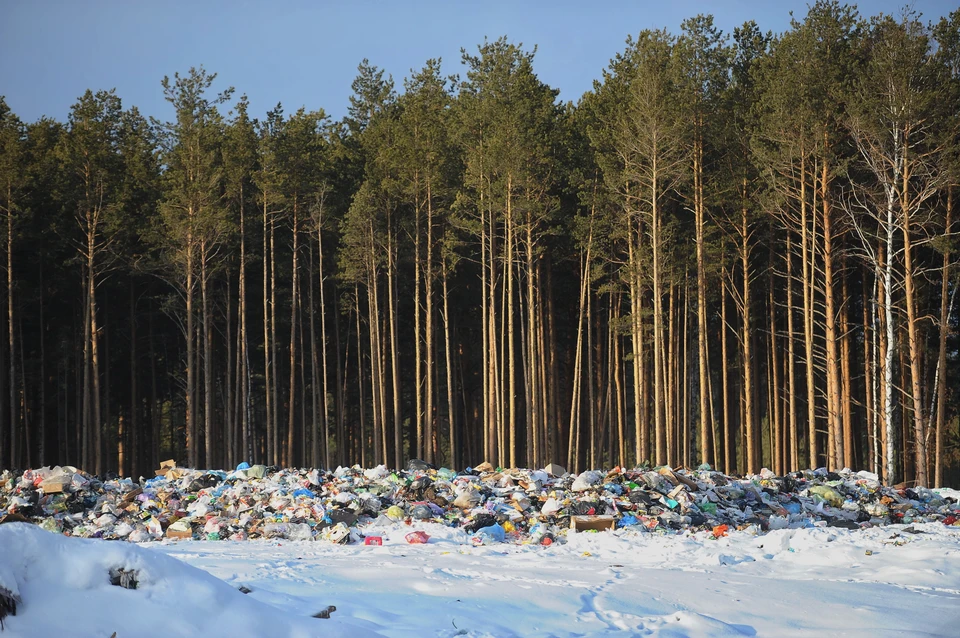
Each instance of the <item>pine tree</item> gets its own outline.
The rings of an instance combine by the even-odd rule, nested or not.
[[[186,343],[186,420],[186,449],[190,465],[196,468],[202,462],[216,462],[211,395],[213,362],[210,356],[211,320],[208,289],[219,247],[226,229],[224,209],[221,203],[222,170],[220,152],[222,133],[222,119],[216,106],[229,100],[233,90],[229,88],[210,100],[205,95],[217,76],[199,68],[192,68],[187,76],[165,77],[162,83],[167,101],[175,108],[176,120],[163,125],[163,162],[167,167],[164,177],[165,195],[161,208],[160,231],[164,257],[184,302],[182,327]],[[196,380],[199,359],[196,352],[198,337],[195,327],[195,296],[198,282],[201,289],[204,365],[204,416],[205,454],[201,457],[197,415],[198,391]]]

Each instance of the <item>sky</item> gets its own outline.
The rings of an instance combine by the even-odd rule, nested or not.
[[[65,121],[70,107],[86,89],[116,89],[125,107],[136,105],[144,114],[166,120],[172,118],[172,108],[163,100],[161,78],[201,65],[218,75],[214,90],[234,86],[237,95],[248,94],[254,118],[281,102],[287,114],[304,105],[308,110],[323,109],[337,120],[345,115],[358,63],[365,58],[393,76],[399,89],[412,69],[420,69],[429,58],[442,58],[445,74],[461,74],[461,47],[473,53],[485,38],[504,37],[529,49],[536,45],[535,69],[542,80],[560,91],[560,100],[576,102],[624,45],[626,38],[646,28],[663,28],[678,34],[682,20],[700,13],[713,13],[717,26],[726,32],[753,18],[763,30],[784,31],[789,25],[791,9],[798,18],[806,14],[806,0],[552,0],[445,0],[261,1],[234,0],[142,2],[95,0],[0,0],[0,95],[24,122],[46,116]],[[913,7],[928,20],[936,20],[958,6],[949,0],[914,0]],[[862,13],[898,13],[906,0],[868,0],[860,3]]]

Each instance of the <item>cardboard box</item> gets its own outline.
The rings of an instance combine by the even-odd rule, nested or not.
[[[571,516],[571,529],[577,531],[599,530],[598,531],[614,530],[616,526],[616,521],[614,517],[609,515],[600,515],[588,516],[585,515],[581,516]]]
[[[57,476],[43,481],[40,486],[44,493],[47,494],[59,493],[63,492],[65,487],[69,486],[71,483],[70,477],[62,476]]]
[[[192,526],[190,521],[186,519],[180,519],[173,522],[167,527],[165,535],[167,538],[188,539],[192,538]]]
[[[164,476],[172,469],[176,468],[176,463],[174,459],[171,459],[161,462],[160,469],[155,471],[156,476]]]
[[[192,539],[192,530],[179,530],[171,528],[167,528],[165,536],[168,538],[181,539]]]

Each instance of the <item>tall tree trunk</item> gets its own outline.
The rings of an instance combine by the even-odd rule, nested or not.
[[[265,463],[269,465],[275,463],[274,456],[274,398],[272,394],[273,350],[271,342],[270,287],[269,271],[272,260],[270,249],[270,227],[272,223],[268,209],[268,201],[267,192],[263,192],[263,257],[262,286],[264,365],[264,391],[266,455]]]
[[[539,382],[539,363],[540,357],[536,336],[538,331],[537,318],[539,313],[536,292],[537,284],[532,229],[532,220],[528,209],[526,230],[527,306],[527,353],[528,379],[526,395],[526,402],[529,406],[530,418],[528,425],[528,458],[530,467],[538,466],[541,454],[540,441],[541,400],[543,392]]]
[[[689,277],[688,273],[685,277],[683,313],[683,359],[681,378],[683,389],[682,431],[683,435],[682,444],[680,452],[683,464],[687,467],[691,467],[691,448],[690,407],[690,391],[691,381],[689,375],[689,317]],[[704,426],[701,430],[702,439],[706,439],[706,429]],[[703,454],[701,462],[705,462],[706,455]],[[705,444],[701,443],[701,453]],[[698,351],[698,364],[701,363]]]
[[[882,243],[878,250],[879,283],[878,306],[883,311],[880,319],[882,328],[880,332],[879,359],[884,381],[880,387],[881,400],[883,407],[883,417],[882,444],[885,467],[884,477],[886,484],[893,485],[896,481],[895,450],[895,426],[893,416],[893,385],[895,345],[893,303],[891,296],[892,288],[892,264],[885,258],[893,244],[893,228],[892,224],[887,228],[886,251]],[[892,220],[892,203],[888,209],[888,220]]]
[[[722,285],[721,290],[721,357],[723,362],[722,375],[722,391],[723,399],[722,403],[723,415],[722,423],[723,431],[723,470],[728,473],[733,473],[733,461],[731,457],[732,443],[731,439],[729,398],[730,388],[728,371],[730,364],[728,349],[728,338],[729,326],[727,316],[727,279],[726,267],[722,266],[723,270],[721,274]]]
[[[664,353],[665,405],[666,421],[665,426],[666,464],[672,466],[676,464],[676,433],[679,425],[676,410],[677,403],[675,379],[676,381],[675,366],[677,359],[677,354],[675,346],[675,338],[679,332],[675,329],[676,305],[676,285],[671,281],[668,285],[669,291],[669,299],[667,329],[666,349]]]
[[[251,434],[250,409],[251,411],[249,347],[247,327],[247,320],[246,257],[245,212],[244,203],[243,186],[241,182],[240,201],[240,224],[239,231],[240,239],[238,313],[240,344],[239,353],[241,374],[239,391],[241,405],[240,409],[242,449],[241,457],[245,458],[247,462],[253,463],[253,438]]]
[[[359,285],[355,284],[354,289],[354,293],[356,304],[356,326],[357,348],[357,381],[359,401],[358,404],[358,421],[360,441],[360,449],[361,465],[367,468],[368,456],[367,450],[368,450],[366,434],[366,423],[364,387],[363,353],[362,342],[360,301],[359,290]],[[327,450],[325,455],[329,456],[329,451]]]
[[[13,330],[14,312],[13,263],[12,257],[13,243],[13,224],[14,206],[12,194],[12,185],[9,180],[7,184],[6,236],[7,322],[8,326],[7,355],[9,357],[7,399],[9,403],[9,468],[18,468],[17,448],[18,438],[15,395],[15,376],[14,335]],[[88,468],[89,450],[89,415],[85,412],[85,419],[82,436],[83,437],[84,463]],[[87,314],[85,320],[85,349],[89,330],[86,320],[90,315]],[[84,361],[88,361],[86,353]]]
[[[787,356],[787,368],[789,427],[789,458],[788,465],[789,471],[795,471],[800,469],[799,460],[799,437],[796,400],[797,388],[795,369],[796,368],[794,310],[792,234],[788,228],[787,233],[785,256],[787,287],[786,293],[787,303],[787,337],[788,341]]]
[[[237,448],[236,440],[239,433],[236,424],[235,381],[239,383],[239,365],[234,366],[233,309],[231,272],[228,267],[225,276],[224,330],[225,334],[224,344],[226,353],[224,370],[223,413],[222,433],[223,447],[220,456],[225,469],[236,465]]]
[[[424,292],[425,302],[425,364],[427,373],[425,378],[424,415],[426,422],[426,435],[429,451],[429,461],[434,462],[439,451],[436,441],[438,437],[435,414],[434,401],[435,346],[434,325],[433,292],[434,277],[433,272],[433,202],[431,180],[428,175],[426,198],[427,211],[426,238],[425,288]]]
[[[91,275],[88,281],[91,324],[91,358],[92,396],[94,433],[94,451],[93,462],[96,474],[100,475],[104,472],[103,461],[103,426],[101,402],[100,379],[99,332],[97,321],[94,291],[95,285],[92,258],[89,267]],[[16,400],[12,411],[16,409]],[[11,384],[16,382],[11,378]],[[11,345],[13,344],[11,335]]]
[[[591,262],[593,209],[591,209],[591,225],[584,257],[581,261],[580,274],[580,286],[578,310],[578,319],[576,331],[576,343],[572,375],[573,383],[571,393],[571,401],[570,420],[568,434],[568,447],[567,466],[574,472],[578,467],[578,449],[582,411],[581,402],[583,379],[583,349],[584,323],[586,315],[590,273],[592,266]]]
[[[311,465],[316,468],[320,466],[320,428],[322,414],[320,410],[320,388],[318,388],[320,374],[318,364],[315,315],[314,290],[311,278],[314,271],[314,261],[311,241],[307,240],[309,261],[307,283],[311,350],[310,354],[311,372],[310,376],[311,406],[311,434],[309,440],[309,454],[305,453],[304,463]]]
[[[397,342],[397,317],[398,313],[396,295],[396,251],[392,230],[388,230],[388,279],[387,284],[388,290],[389,319],[393,408],[394,424],[394,463],[397,468],[402,467],[403,446],[402,431],[401,400],[401,392],[399,368],[399,354]],[[433,442],[430,440],[431,452],[431,460],[434,456],[433,451]],[[432,370],[427,374],[433,374]]]
[[[813,274],[814,245],[812,237],[810,236],[808,206],[806,191],[807,182],[805,165],[806,161],[802,155],[800,172],[801,178],[801,224],[802,228],[801,241],[804,332],[805,364],[807,396],[808,460],[811,468],[818,468],[816,432],[816,394],[814,374],[813,325],[814,314],[813,305]]]
[[[430,378],[431,367],[426,365],[426,374],[424,374],[422,320],[421,287],[423,265],[421,245],[421,207],[419,182],[421,173],[417,170],[414,175],[415,187],[414,219],[415,217],[414,244],[415,251],[414,262],[414,356],[415,375],[414,379],[415,399],[415,439],[412,446],[412,454],[417,458],[429,461],[426,452],[425,437],[430,438],[424,429],[424,417],[423,396],[425,380]]]
[[[506,360],[508,379],[508,387],[506,400],[508,417],[509,444],[509,467],[516,467],[516,438],[517,434],[516,401],[516,365],[514,287],[514,258],[513,253],[515,238],[512,204],[512,175],[507,174],[506,199],[504,259],[504,269],[506,280],[506,291],[507,301],[505,311],[507,326],[507,355]]]
[[[20,453],[18,406],[16,398],[16,366],[14,296],[14,285],[12,251],[13,247],[13,211],[12,188],[8,182],[7,204],[7,262],[6,266],[7,286],[7,316],[8,338],[9,376],[8,381],[10,420],[10,451],[11,467],[16,468],[23,459]]]
[[[80,443],[81,451],[81,462],[84,467],[93,467],[91,446],[93,425],[91,364],[91,333],[92,329],[89,298],[89,268],[84,273],[85,285],[83,309],[84,321],[83,360],[83,373],[80,408],[82,414],[81,439]],[[13,382],[12,369],[9,381],[11,385],[9,399],[12,403],[14,398],[12,392]],[[11,463],[15,463],[14,446],[11,442]],[[11,431],[11,441],[15,440],[13,431]],[[8,322],[11,317],[8,311]],[[11,419],[11,425],[15,422]]]
[[[902,218],[903,250],[904,300],[906,307],[912,405],[916,472],[916,485],[927,486],[927,461],[926,428],[921,386],[921,345],[917,325],[915,273],[910,208],[908,191],[910,173],[905,169],[903,173]],[[908,165],[904,148],[904,166]]]
[[[852,407],[852,393],[850,327],[848,317],[848,305],[851,299],[849,295],[847,273],[842,273],[842,297],[844,301],[840,310],[841,369],[842,413],[843,435],[844,467],[853,468],[857,467],[855,456]]]
[[[547,300],[546,305],[546,347],[548,354],[547,360],[545,364],[548,376],[544,381],[547,388],[548,407],[546,412],[547,418],[546,422],[549,435],[546,461],[554,462],[561,455],[562,426],[560,417],[559,386],[560,382],[559,361],[557,343],[556,318],[553,279],[553,262],[549,256],[545,269],[547,274],[546,285]]]
[[[666,398],[664,372],[664,357],[662,292],[661,251],[659,197],[656,166],[654,163],[653,172],[651,202],[651,240],[654,318],[653,352],[654,360],[654,395],[653,399],[655,436],[655,464],[660,465],[666,464],[667,448],[665,425],[664,402]]]
[[[552,446],[551,436],[548,430],[554,430],[552,416],[551,394],[549,390],[549,360],[547,340],[548,323],[545,317],[546,306],[543,293],[545,289],[549,295],[551,284],[549,273],[550,266],[549,262],[543,268],[538,261],[536,268],[537,282],[535,288],[536,305],[537,359],[539,370],[538,388],[540,388],[539,397],[534,398],[539,401],[539,419],[538,424],[539,458],[536,467],[541,467],[547,464],[547,459],[552,459]],[[545,283],[543,279],[543,272],[547,273]],[[622,403],[618,409],[622,410]]]
[[[866,466],[873,472],[881,476],[878,448],[879,442],[876,393],[878,383],[876,379],[877,375],[873,362],[876,355],[876,331],[871,329],[870,321],[875,312],[871,312],[871,300],[875,309],[876,297],[870,298],[867,286],[867,272],[865,268],[862,277],[862,326],[864,350],[865,408],[870,463]],[[874,279],[874,295],[877,295],[876,279]]]
[[[333,295],[331,310],[334,318],[333,327],[334,357],[335,361],[334,372],[336,385],[334,399],[334,405],[336,425],[337,457],[341,465],[348,463],[348,433],[346,429],[346,402],[345,398],[348,358],[349,352],[341,353],[340,324],[340,312],[337,296]],[[326,359],[326,327],[325,320],[322,316],[322,334],[324,338],[322,351]],[[329,454],[329,437],[325,443],[325,455]],[[346,339],[349,340],[349,325]],[[356,453],[354,447],[353,452],[355,459]],[[325,436],[330,436],[325,430]]]
[[[271,380],[272,408],[270,417],[272,428],[272,446],[273,454],[271,463],[275,465],[280,464],[280,460],[283,450],[280,437],[280,420],[279,416],[280,396],[278,391],[279,365],[277,328],[276,271],[276,259],[275,236],[276,225],[275,220],[271,218],[269,227],[270,261],[269,265],[270,269],[270,340]]]
[[[319,248],[318,259],[321,325],[321,355],[322,363],[321,367],[323,395],[322,412],[323,417],[324,449],[324,463],[327,468],[331,467],[329,415],[328,356],[327,349],[328,339],[326,319],[325,272],[324,267],[322,221],[318,226],[318,244]],[[342,404],[338,413],[338,434],[337,441],[338,457],[345,462],[343,455],[344,440],[341,421],[339,416],[342,412]],[[338,372],[340,367],[338,357]]]
[[[745,454],[745,469],[747,473],[757,473],[757,453],[755,447],[756,440],[755,433],[753,391],[754,393],[753,378],[752,343],[750,280],[748,211],[746,203],[747,182],[743,180],[743,202],[741,208],[741,242],[740,252],[743,278],[742,284],[743,324],[742,329],[744,384],[745,389],[744,394]]]
[[[209,247],[204,241],[201,245],[201,291],[203,322],[204,393],[204,415],[205,459],[206,467],[214,468],[221,464],[216,456],[218,448],[214,424],[213,407],[214,394],[213,387],[213,374],[214,366],[212,346],[212,314],[210,306],[209,282],[210,274],[208,266],[209,254]]]
[[[833,263],[834,257],[832,228],[833,224],[829,190],[829,166],[826,160],[821,161],[821,188],[820,199],[822,211],[825,323],[828,429],[828,466],[835,469],[843,462],[844,457],[841,417],[841,399],[840,364],[837,349],[837,332],[836,321],[837,311],[834,299],[834,284]]]
[[[643,412],[642,405],[644,398],[642,393],[643,379],[642,322],[640,311],[640,299],[641,289],[639,277],[639,269],[634,248],[635,238],[640,236],[630,222],[630,229],[627,240],[628,258],[628,276],[630,300],[633,383],[634,432],[635,442],[635,465],[642,463],[647,453],[643,430]]]
[[[384,410],[382,390],[381,357],[379,349],[379,323],[376,300],[377,296],[377,276],[372,255],[367,258],[370,263],[367,284],[368,308],[368,327],[370,346],[371,387],[372,405],[373,445],[373,463],[378,465],[384,462],[383,447],[382,443],[383,437],[382,431]]]
[[[486,461],[493,462],[495,446],[494,440],[493,381],[492,369],[493,337],[492,319],[493,313],[491,306],[494,300],[493,287],[492,253],[492,222],[488,222],[488,215],[486,210],[483,165],[483,157],[481,152],[479,164],[479,180],[481,240],[481,291],[482,367],[482,414],[483,450]]]
[[[442,272],[442,308],[444,327],[444,332],[447,406],[449,427],[449,463],[452,468],[459,467],[458,451],[460,447],[460,442],[457,436],[456,417],[454,402],[453,371],[451,361],[451,345],[449,308],[448,273],[446,261],[444,258],[441,266]]]
[[[945,249],[943,257],[943,265],[941,275],[941,302],[939,326],[939,342],[936,387],[936,393],[937,399],[936,412],[935,454],[934,486],[938,487],[943,485],[943,437],[946,424],[946,396],[947,392],[946,379],[946,343],[950,328],[949,320],[950,310],[947,301],[950,273],[950,251]],[[950,236],[952,228],[953,198],[954,185],[950,184],[947,189],[946,216],[944,231],[944,236]]]
[[[198,467],[198,446],[196,425],[195,386],[194,312],[194,258],[192,233],[188,232],[187,241],[186,270],[186,388],[185,396],[186,410],[185,418],[188,464],[194,468]]]
[[[592,292],[588,292],[586,310],[586,333],[587,337],[586,352],[587,367],[586,375],[588,394],[588,432],[590,444],[588,454],[584,455],[590,469],[595,468],[595,440],[597,428],[594,371],[595,359],[593,347],[594,343],[593,298]],[[578,442],[578,457],[579,455],[580,447]]]
[[[289,359],[290,370],[288,395],[289,399],[285,465],[290,468],[298,462],[294,455],[294,446],[296,435],[295,421],[296,387],[296,342],[299,292],[298,284],[299,270],[299,236],[298,201],[295,195],[293,203],[291,272],[291,308],[290,331]]]
[[[779,376],[778,353],[778,341],[777,337],[773,270],[773,266],[771,262],[768,279],[769,285],[768,310],[770,323],[769,340],[771,375],[772,384],[768,409],[768,418],[771,424],[771,430],[770,445],[773,469],[779,475],[784,474],[784,467],[782,450],[783,432],[780,409],[781,380]]]
[[[704,224],[703,175],[702,161],[703,157],[702,140],[698,137],[694,160],[696,236],[698,346],[700,452],[701,463],[707,463],[709,449],[707,432],[711,400],[708,387],[709,361],[707,350],[707,322]],[[702,121],[698,121],[702,131]]]

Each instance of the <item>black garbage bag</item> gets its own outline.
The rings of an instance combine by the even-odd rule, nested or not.
[[[473,518],[468,524],[463,526],[463,529],[469,533],[473,533],[480,529],[493,525],[498,521],[494,515],[487,513],[480,513]]]
[[[602,514],[606,509],[605,505],[599,501],[579,501],[570,504],[567,509],[569,516],[588,515],[593,515]]]
[[[408,461],[407,468],[408,471],[426,471],[432,469],[436,469],[436,466],[419,459],[412,459]]]
[[[211,474],[204,474],[190,482],[188,490],[190,492],[195,493],[203,489],[212,488],[219,484],[221,480],[217,475]]]
[[[358,516],[356,512],[346,508],[339,508],[328,511],[327,514],[333,524],[343,523],[348,527],[352,526],[356,523]]]

